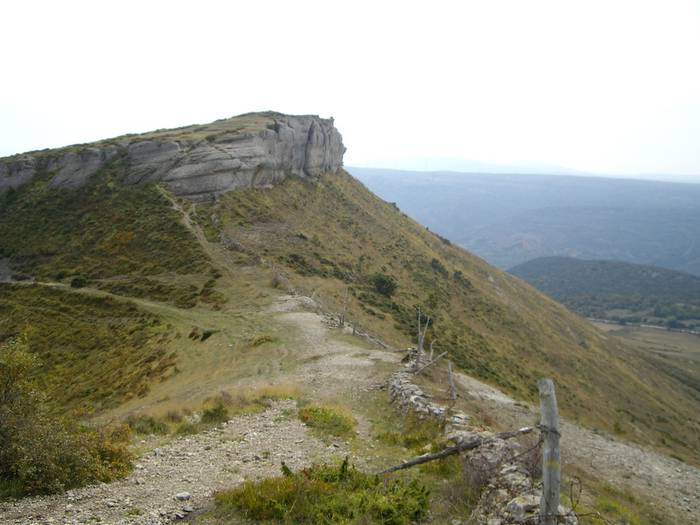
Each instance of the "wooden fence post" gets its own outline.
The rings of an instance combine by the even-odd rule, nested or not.
[[[449,389],[449,393],[451,401],[456,401],[456,390],[454,382],[453,374],[452,369],[452,362],[448,360],[448,367]]]
[[[542,379],[538,382],[541,416],[540,429],[544,438],[543,447],[543,487],[540,508],[540,525],[556,525],[557,521],[560,493],[560,430],[557,403],[554,384],[551,379]]]

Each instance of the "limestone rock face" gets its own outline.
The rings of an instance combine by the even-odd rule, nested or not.
[[[50,187],[81,187],[108,162],[120,158],[128,168],[125,184],[158,181],[165,183],[175,194],[197,200],[205,200],[240,187],[263,186],[277,183],[288,176],[315,177],[340,169],[345,150],[340,134],[334,126],[332,119],[322,119],[316,116],[290,116],[273,113],[249,115],[207,125],[137,136],[98,143],[84,147],[22,155],[0,159],[0,192],[23,185],[39,173],[47,173]]]

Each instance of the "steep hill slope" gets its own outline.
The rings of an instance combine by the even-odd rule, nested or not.
[[[700,277],[662,268],[612,261],[593,261],[562,257],[546,257],[529,261],[510,269],[509,273],[521,278],[546,294],[584,316],[637,323],[660,324],[675,328],[694,329],[700,327]]]
[[[366,168],[348,168],[351,172],[382,198],[395,202],[412,217],[504,270],[534,258],[549,256],[568,256],[586,259],[605,259],[658,266],[700,275],[700,245],[696,242],[700,221],[700,185],[664,182],[612,179],[597,177],[514,174],[397,171]]]
[[[523,282],[496,269],[422,227],[340,169],[343,147],[332,123],[315,117],[290,117],[268,113],[221,121],[212,125],[123,138],[87,146],[0,159],[0,251],[14,274],[39,281],[30,294],[21,293],[23,284],[3,285],[0,303],[9,314],[0,321],[0,337],[20,332],[75,331],[74,341],[59,349],[30,338],[33,351],[48,354],[45,373],[59,376],[73,390],[92,369],[112,347],[109,341],[80,348],[77,341],[89,328],[75,329],[67,315],[63,324],[54,320],[65,308],[60,301],[48,301],[58,283],[61,293],[112,298],[100,305],[119,319],[124,301],[140,312],[138,318],[153,325],[153,338],[142,344],[163,344],[169,361],[122,393],[126,402],[109,413],[120,416],[149,403],[165,411],[170,403],[205,399],[232,382],[263,378],[287,366],[289,334],[266,313],[275,296],[293,289],[315,298],[328,311],[342,312],[359,327],[398,347],[413,341],[418,306],[433,321],[427,343],[447,352],[464,371],[498,385],[517,398],[533,400],[537,379],[545,374],[556,378],[563,413],[588,425],[617,432],[698,463],[698,392],[666,375]],[[54,353],[82,355],[69,375]],[[120,384],[118,369],[99,377],[102,388]],[[100,395],[84,392],[100,408]],[[26,314],[39,305],[43,315]],[[164,148],[179,152],[164,158]],[[140,331],[137,323],[124,329]],[[85,287],[76,292],[68,284]]]
[[[447,350],[458,365],[467,372],[499,385],[520,398],[533,399],[537,378],[547,374],[557,379],[564,412],[590,425],[626,433],[629,438],[662,444],[676,438],[670,428],[658,423],[655,416],[662,411],[685,436],[673,445],[691,452],[697,445],[698,418],[692,412],[698,401],[697,392],[671,378],[657,374],[650,365],[636,358],[628,349],[603,336],[584,321],[516,279],[497,270],[407,218],[392,205],[379,200],[348,174],[339,173],[311,181],[291,178],[270,189],[247,189],[225,195],[216,203],[197,207],[219,227],[223,238],[230,240],[234,251],[249,264],[260,258],[289,280],[292,286],[320,296],[336,312],[347,308],[349,317],[395,344],[406,344],[413,340],[417,306],[434,321],[429,340],[435,340],[436,351]],[[397,283],[392,294],[381,287],[385,279]]]

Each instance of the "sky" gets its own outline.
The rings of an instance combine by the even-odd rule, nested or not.
[[[507,165],[545,165],[610,175],[645,174],[668,176],[700,176],[700,0],[410,1],[204,1],[22,1],[0,3],[0,155],[91,141],[127,133],[206,122],[247,112],[265,110],[334,117],[347,147],[346,165],[448,169],[466,161]]]

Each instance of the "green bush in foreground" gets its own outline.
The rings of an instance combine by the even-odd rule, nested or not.
[[[36,358],[26,350],[26,345],[23,340],[12,340],[0,345],[0,444],[0,497],[51,493],[97,481],[108,481],[127,474],[131,467],[131,458],[124,442],[128,433],[120,432],[108,433],[84,427],[70,421],[50,416],[47,411],[31,375],[38,364]]]
[[[239,513],[250,519],[260,522],[293,524],[364,524],[405,525],[416,521],[426,516],[429,506],[429,491],[416,480],[408,481],[399,479],[385,480],[359,471],[349,464],[347,459],[340,465],[317,465],[294,474],[283,464],[283,476],[253,482],[249,481],[234,489],[216,494],[215,499],[218,511],[222,514]]]
[[[336,407],[328,406],[312,405],[300,409],[298,413],[299,419],[308,426],[325,434],[339,437],[351,435],[355,424],[354,418],[344,410]]]

